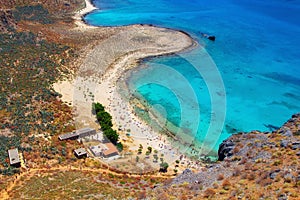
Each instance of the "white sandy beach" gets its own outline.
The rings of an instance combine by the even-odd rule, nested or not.
[[[136,66],[138,60],[146,57],[166,54],[178,52],[190,48],[195,44],[193,40],[185,34],[180,32],[167,29],[148,26],[134,25],[125,28],[109,38],[101,42],[88,52],[81,65],[78,73],[74,80],[65,81],[54,84],[55,90],[62,94],[62,100],[71,104],[74,109],[76,126],[79,128],[88,126],[96,128],[100,128],[94,116],[91,111],[93,102],[101,102],[111,114],[113,118],[114,127],[116,130],[120,129],[120,137],[122,142],[128,141],[128,137],[125,135],[130,129],[131,140],[133,139],[132,143],[126,142],[129,146],[129,151],[134,152],[138,149],[139,143],[143,145],[145,150],[149,145],[154,149],[158,150],[159,154],[164,154],[164,160],[173,164],[175,160],[179,158],[180,154],[177,150],[173,148],[164,135],[161,135],[156,132],[147,124],[136,116],[131,105],[122,99],[121,95],[117,91],[117,81],[126,70]],[[80,11],[76,16],[76,24],[82,32],[92,26],[82,23],[81,16],[95,9],[87,0],[86,1],[87,8]],[[192,163],[190,160],[184,163]],[[97,27],[92,28],[97,29]]]
[[[93,11],[94,10],[99,9],[95,7],[94,6],[89,0],[85,0],[85,8],[84,8],[76,13],[75,14],[73,18],[75,19],[75,23],[79,29],[82,29],[89,28],[87,29],[94,28],[96,27],[90,26],[86,24],[82,21],[82,17],[86,14]]]

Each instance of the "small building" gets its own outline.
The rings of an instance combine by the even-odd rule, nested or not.
[[[12,149],[8,150],[8,154],[11,167],[12,166],[19,167],[21,166],[21,162],[19,156],[18,149],[16,148],[14,149]]]
[[[103,156],[106,158],[119,155],[118,149],[111,143],[105,143],[104,146],[105,144],[106,148],[103,152]]]
[[[95,157],[99,157],[102,156],[102,149],[100,145],[95,145],[97,146],[93,146],[89,147],[89,148]]]
[[[96,134],[96,130],[92,128],[82,128],[84,129],[80,129],[76,131],[78,133],[79,137],[79,138],[83,138],[89,136],[94,135]]]
[[[119,155],[119,153],[117,149],[113,144],[109,142],[110,143],[102,143],[98,145],[89,147],[89,148],[93,154],[94,156],[99,157],[109,158],[110,157]]]
[[[66,133],[66,134],[59,135],[59,140],[74,140],[85,137],[96,134],[96,130],[92,128],[84,128],[77,130],[70,133]]]
[[[87,153],[85,149],[86,148],[78,148],[80,149],[75,149],[74,151],[74,155],[78,158],[83,158],[87,157]]]
[[[77,134],[76,131],[73,131],[73,132],[60,135],[59,134],[59,138],[58,136],[59,140],[69,140],[67,139],[71,140],[75,140],[79,138],[78,132]]]

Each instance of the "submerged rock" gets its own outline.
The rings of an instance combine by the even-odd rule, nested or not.
[[[213,35],[209,35],[205,33],[199,33],[203,36],[201,37],[204,37],[212,41],[215,41],[216,37]]]
[[[216,37],[214,36],[208,36],[207,38],[212,41],[215,41]]]

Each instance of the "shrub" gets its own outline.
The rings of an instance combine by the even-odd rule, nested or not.
[[[160,165],[160,170],[158,171],[163,172],[167,172],[168,167],[169,167],[168,163],[164,162],[163,161]]]
[[[147,148],[150,154],[152,151],[152,147],[148,146],[150,147],[147,147]]]
[[[234,170],[232,175],[235,176],[239,176],[241,173],[241,169],[237,167],[234,169]]]
[[[233,150],[233,154],[237,154],[240,150],[240,147],[236,146]]]
[[[138,154],[141,154],[142,153],[142,149],[139,148],[138,150]]]
[[[9,167],[5,169],[0,169],[0,174],[5,175],[11,176],[15,174],[20,172],[20,169],[19,168]]]
[[[116,146],[119,151],[122,151],[123,150],[123,146],[122,143],[119,142],[119,144],[118,142]]]
[[[282,162],[279,160],[275,160],[273,163],[274,166],[277,166],[281,164]]]
[[[217,182],[214,182],[212,186],[213,186],[214,189],[218,189],[219,186]]]
[[[206,189],[204,192],[204,196],[205,198],[209,198],[213,197],[216,193],[216,191],[214,189],[210,188]]]
[[[251,181],[252,180],[254,180],[256,176],[255,175],[254,173],[250,173],[247,175],[247,179]]]
[[[299,136],[300,134],[300,130],[297,131],[293,133],[294,135]]]
[[[53,21],[47,9],[46,9],[41,5],[29,5],[31,6],[16,7],[16,8],[13,12],[14,19],[17,21],[25,20],[30,21],[36,21],[43,24],[49,24],[53,23]]]
[[[231,185],[231,184],[228,179],[225,179],[222,184],[222,188],[225,190],[229,190]]]
[[[224,175],[223,174],[219,174],[217,178],[218,182],[219,181],[224,179]]]

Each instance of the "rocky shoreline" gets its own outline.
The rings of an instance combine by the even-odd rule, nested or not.
[[[242,133],[235,135],[232,136],[222,142],[219,147],[218,153],[219,161],[222,161],[236,155],[243,156],[233,151],[237,146],[241,143],[240,138],[243,138],[244,135],[248,137],[251,135],[251,140],[255,139],[256,140],[264,141],[263,145],[267,145],[270,146],[275,147],[275,143],[268,143],[268,137],[272,134],[279,134],[286,138],[281,140],[280,143],[280,147],[284,148],[288,148],[289,147],[293,150],[299,150],[299,152],[295,153],[300,156],[300,144],[299,137],[300,133],[300,114],[294,114],[291,119],[286,122],[281,128],[273,132],[266,132],[260,133],[262,132],[255,131],[248,133]]]
[[[188,169],[174,179],[171,184],[179,185],[185,183],[189,183],[191,191],[195,188],[212,189],[216,193],[226,190],[224,183],[226,179],[230,184],[230,188],[238,188],[239,185],[246,189],[240,195],[241,199],[250,195],[249,188],[254,187],[261,187],[264,191],[264,187],[268,186],[269,193],[258,190],[256,196],[264,197],[268,197],[272,199],[288,199],[289,196],[295,196],[296,194],[292,192],[285,192],[281,187],[285,184],[296,190],[299,189],[300,177],[299,161],[300,159],[300,113],[293,115],[282,127],[275,131],[271,132],[265,132],[253,131],[249,133],[239,133],[231,136],[220,144],[218,153],[219,161],[208,165],[198,173],[194,173]],[[279,190],[276,192],[275,188]]]

